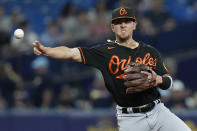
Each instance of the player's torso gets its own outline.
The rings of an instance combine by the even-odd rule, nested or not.
[[[124,85],[124,80],[122,79],[124,75],[124,71],[126,68],[127,64],[133,61],[141,63],[148,65],[153,69],[155,69],[157,64],[157,58],[153,55],[155,54],[148,49],[150,48],[144,48],[144,44],[142,43],[140,43],[139,47],[138,47],[134,49],[128,48],[117,44],[111,43],[105,45],[105,50],[104,48],[103,52],[105,55],[105,59],[106,67],[104,72],[102,72],[104,77],[107,88],[111,91],[117,102],[118,100],[121,104],[122,102],[120,101],[124,101],[123,104],[126,101],[130,101],[137,98],[138,97],[141,97],[148,93],[149,93],[149,91],[144,92],[136,94],[129,94],[131,95],[126,94],[126,88]],[[139,103],[143,103],[145,98],[141,98],[141,99],[138,98],[139,102]],[[150,92],[150,93],[152,93],[151,89]]]
[[[108,68],[108,72],[114,76],[114,78],[118,79],[122,79],[123,74],[125,69],[126,69],[127,64],[131,62],[132,61],[140,63],[142,63],[149,66],[153,69],[155,69],[157,64],[157,59],[152,52],[148,48],[146,49],[141,45],[138,47],[134,49],[133,49],[115,44],[108,44],[107,43],[106,48],[107,49],[105,53],[106,55],[107,53],[106,58]]]

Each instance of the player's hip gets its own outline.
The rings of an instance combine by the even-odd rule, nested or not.
[[[116,107],[118,117],[119,115],[124,116],[141,116],[146,114],[147,113],[152,113],[158,109],[158,108],[162,108],[160,106],[164,105],[163,104],[160,99],[158,99],[152,102],[151,103],[136,107],[122,107],[118,105]]]

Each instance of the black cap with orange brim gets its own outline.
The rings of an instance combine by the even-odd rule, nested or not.
[[[112,13],[112,22],[119,19],[130,19],[135,22],[136,20],[135,16],[135,12],[134,9],[126,7],[124,8],[118,8],[113,10]]]

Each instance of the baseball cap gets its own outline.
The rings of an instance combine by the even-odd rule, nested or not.
[[[112,11],[112,22],[119,19],[130,19],[135,22],[135,20],[136,22],[135,13],[134,9],[126,7],[123,7],[115,9]]]

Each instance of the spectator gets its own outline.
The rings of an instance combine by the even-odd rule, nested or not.
[[[139,29],[138,30],[140,35],[142,35],[146,36],[153,37],[157,35],[157,31],[155,27],[150,19],[144,16],[139,17],[140,20],[139,21]]]
[[[78,42],[82,41],[84,42],[88,40],[90,38],[91,32],[90,28],[89,23],[90,22],[88,18],[87,11],[85,10],[79,10],[77,16],[76,14],[76,18],[74,17],[69,21],[65,22],[64,28],[63,26],[65,33],[66,31],[67,41],[70,42],[75,42],[79,41]]]
[[[176,23],[174,19],[172,18],[170,13],[166,12],[166,11],[163,6],[163,0],[152,0],[152,4],[151,8],[145,15],[149,18],[150,18],[157,33],[156,34],[160,33],[161,32],[166,32],[174,30],[176,26]]]
[[[168,73],[169,72],[173,78],[173,85],[171,89],[166,91],[161,91],[161,94],[163,94],[163,96],[162,98],[167,105],[171,108],[175,110],[182,110],[187,108],[186,100],[190,93],[189,89],[187,89],[184,83],[184,82],[177,78],[176,74],[178,71],[178,65],[177,61],[173,58],[170,57],[165,59],[165,63],[167,64]]]
[[[30,107],[31,107],[33,106],[29,106],[32,104],[30,103],[29,105],[28,100],[28,96],[29,97],[27,92],[23,89],[16,89],[13,94],[13,108],[18,110],[22,110],[27,109]]]
[[[56,106],[56,109],[59,111],[64,111],[74,108],[74,104],[73,97],[71,89],[71,87],[67,86],[63,86],[58,97],[58,102]]]
[[[23,81],[21,77],[13,70],[11,65],[7,63],[5,63],[1,61],[0,64],[0,84],[1,82],[0,90],[2,98],[6,100],[8,104],[9,108],[12,104],[12,100],[13,96],[12,95],[17,87],[20,88],[22,87],[23,83]]]
[[[48,88],[44,89],[44,90],[42,94],[41,103],[41,108],[44,109],[49,109],[53,108],[54,104],[54,97],[53,90],[51,88]]]
[[[116,8],[117,7],[132,7],[136,8],[137,6],[137,0],[117,0]]]
[[[7,102],[0,94],[0,112],[3,111],[5,111],[6,110],[8,105],[7,106]]]
[[[113,101],[112,97],[105,88],[105,86],[104,81],[100,72],[96,70],[95,72],[96,78],[95,76],[94,87],[90,93],[90,97],[92,104],[93,107],[96,108],[108,108],[112,107],[113,103]]]
[[[45,46],[48,46],[53,47],[57,44],[59,44],[63,41],[61,37],[63,36],[60,34],[60,31],[57,23],[54,19],[53,21],[49,21],[46,26],[47,26],[46,30],[45,32],[41,34],[40,41],[42,41]],[[46,45],[47,44],[49,45]]]
[[[65,41],[70,42],[74,41],[73,40],[72,36],[72,32],[69,32],[70,30],[69,31],[67,27],[71,25],[72,27],[74,23],[75,24],[77,20],[76,18],[77,10],[75,5],[70,3],[71,2],[67,3],[66,3],[62,11],[61,10],[61,15],[58,20],[59,21],[59,25],[62,29],[63,38],[64,38],[63,42],[65,43]]]
[[[76,7],[75,6],[75,5],[70,2],[68,3],[66,3],[63,8],[61,12],[61,16],[59,17],[66,18],[67,18],[75,16],[75,15],[77,11]]]
[[[109,22],[110,20],[108,19],[112,16],[110,16],[110,12],[108,11],[106,3],[102,0],[99,0],[96,5],[96,9],[89,12],[89,14],[91,21],[91,26],[92,38],[94,38],[93,41],[102,42],[108,38],[109,38],[111,31],[109,24],[110,24]]]
[[[13,9],[10,15],[10,19],[12,28],[14,28],[18,27],[21,23],[21,22],[25,21],[26,18],[25,17],[21,11],[17,8]]]
[[[1,53],[0,57],[1,59],[7,61],[10,57],[14,57],[12,55],[12,51],[10,45],[10,38],[9,33],[8,33],[4,31],[1,31],[0,29],[0,37],[1,35],[0,40],[0,55]]]
[[[171,11],[171,13],[176,20],[179,21],[197,21],[197,1],[193,0],[188,1],[186,0],[182,1],[184,0],[176,0],[170,1],[172,0],[165,0],[166,5],[168,5],[167,8],[170,13]]]
[[[6,33],[11,31],[11,27],[12,27],[10,19],[10,17],[5,15],[5,10],[1,5],[0,7],[0,31],[5,31]]]
[[[171,87],[170,99],[171,109],[174,110],[185,110],[187,107],[186,103],[186,99],[189,95],[189,93],[182,81],[178,80],[174,80],[173,85],[172,89]]]
[[[31,95],[33,98],[34,102],[37,107],[40,107],[42,103],[41,101],[43,96],[42,96],[44,91],[45,91],[46,87],[47,88],[53,87],[53,82],[52,78],[53,76],[49,70],[49,65],[50,67],[48,59],[45,57],[41,56],[37,58],[32,62],[32,66],[34,75],[31,82],[32,88],[33,88],[31,92],[29,93],[33,93]]]

